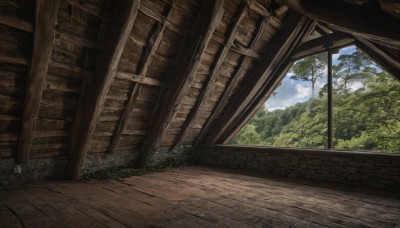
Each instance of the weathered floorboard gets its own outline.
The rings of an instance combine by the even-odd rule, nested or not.
[[[198,166],[200,167],[184,167],[173,171],[154,173],[142,176],[133,176],[120,181],[111,180],[80,182],[53,182],[7,190],[0,190],[0,225],[14,227],[51,227],[60,225],[85,227],[89,226],[102,227],[257,227],[388,227],[396,227],[400,225],[400,196],[394,192],[377,191],[365,189],[351,189],[345,186],[313,182],[296,179],[282,178],[235,170]]]

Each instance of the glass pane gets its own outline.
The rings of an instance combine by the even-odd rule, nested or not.
[[[323,53],[305,58],[295,62],[287,74],[283,79],[279,86],[251,120],[244,127],[232,141],[233,144],[245,144],[262,145],[282,147],[326,147],[327,137],[327,99],[326,94],[327,72],[327,53]]]
[[[386,72],[366,55],[354,46],[341,49],[333,58],[334,96],[334,145],[335,149],[346,150],[363,150],[386,151],[400,151],[400,83]]]

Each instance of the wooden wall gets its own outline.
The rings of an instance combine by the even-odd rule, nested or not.
[[[1,158],[17,157],[17,162],[26,162],[30,159],[57,156],[69,156],[76,161],[77,166],[81,166],[86,154],[97,154],[127,152],[138,153],[141,142],[156,140],[147,134],[154,124],[156,119],[165,114],[160,112],[163,103],[170,98],[165,96],[171,88],[176,72],[190,51],[187,47],[194,40],[202,36],[198,26],[205,21],[200,11],[201,7],[208,10],[211,4],[219,4],[212,1],[182,0],[131,0],[127,3],[110,0],[61,0],[53,4],[58,9],[56,13],[46,8],[46,0],[28,1],[14,1],[2,0],[0,4],[0,87],[0,136]],[[199,66],[194,70],[195,74],[176,110],[169,110],[172,118],[165,123],[166,128],[152,150],[160,147],[175,148],[181,145],[190,145],[210,128],[210,123],[220,118],[219,114],[230,103],[243,82],[250,77],[282,24],[288,9],[274,3],[266,7],[255,1],[228,0],[219,2],[224,5],[214,7],[216,14],[210,23],[215,23],[215,30],[211,31],[211,38],[205,41],[205,51],[199,54]],[[131,6],[133,25],[127,36],[112,40],[112,30],[120,26],[118,10]],[[110,61],[117,66],[109,75],[101,70],[109,42],[122,42],[122,55]],[[49,49],[50,57],[40,56],[40,51],[34,45]],[[85,131],[89,136],[83,140],[76,136]],[[41,20],[53,21],[55,25],[50,24],[40,25]],[[47,31],[41,33],[42,26]],[[74,152],[84,156],[74,156]],[[81,120],[90,121],[87,125]],[[78,144],[83,146],[76,151]]]
[[[213,144],[228,141],[266,99],[293,61],[293,52],[299,54],[300,46],[310,47],[306,51],[320,52],[339,46],[339,41],[356,42],[364,50],[397,77],[399,70],[399,37],[397,32],[400,20],[369,3],[362,6],[338,7],[348,3],[330,1],[332,8],[326,9],[321,5],[300,5],[292,1],[286,1],[297,13],[274,1],[254,0],[34,0],[0,0],[0,158],[5,159],[15,159],[16,163],[28,164],[30,159],[63,157],[68,159],[66,176],[73,179],[78,177],[87,155],[96,156],[137,154],[140,165],[145,166],[156,152],[166,152],[184,145]],[[321,21],[335,33],[304,43],[317,22],[313,19]],[[365,23],[371,20],[370,11],[384,15],[370,26]],[[358,20],[344,20],[334,15],[344,9],[343,17],[354,18]],[[301,15],[309,15],[312,20]]]

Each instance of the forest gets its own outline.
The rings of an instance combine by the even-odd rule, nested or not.
[[[387,152],[400,152],[400,82],[383,70],[366,56],[363,52],[356,49],[352,53],[340,55],[333,67],[333,121],[334,149],[341,150],[369,150]],[[326,52],[318,55],[308,57],[295,62],[289,71],[291,79],[310,83],[312,88],[312,95],[309,100],[286,108],[271,111],[264,105],[260,108],[253,118],[245,125],[231,142],[233,144],[247,144],[280,147],[326,148],[327,142],[327,87],[326,83],[314,96],[314,85],[318,79],[323,77],[326,70],[327,58]]]

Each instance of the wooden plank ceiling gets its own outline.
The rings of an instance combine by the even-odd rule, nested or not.
[[[142,166],[146,165],[156,151],[161,147],[173,148],[202,143],[220,143],[228,141],[253,114],[269,95],[296,58],[355,42],[398,78],[400,70],[399,4],[388,1],[346,1],[332,0],[325,3],[309,0],[206,0],[85,0],[38,0],[34,1],[14,0],[0,0],[0,158],[15,157],[18,163],[28,162],[31,157],[69,156],[67,177],[76,178],[87,154],[119,153],[125,151],[136,154]],[[314,41],[305,41],[318,20],[318,28],[328,28],[335,33],[326,35]],[[371,19],[371,12],[379,13],[380,17]]]

